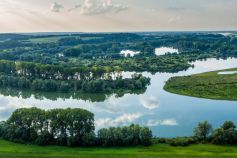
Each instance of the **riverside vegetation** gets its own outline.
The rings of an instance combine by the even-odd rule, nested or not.
[[[47,111],[36,108],[22,108],[15,111],[7,121],[1,122],[0,127],[0,134],[1,138],[14,142],[35,144],[40,145],[58,145],[75,147],[75,146],[79,147],[100,146],[104,147],[113,146],[135,146],[140,145],[149,146],[153,144],[162,143],[169,144],[173,146],[187,146],[191,144],[202,143],[209,143],[223,145],[229,144],[230,145],[237,145],[237,132],[236,125],[230,121],[226,121],[220,128],[213,130],[212,125],[206,121],[198,124],[198,125],[194,130],[194,134],[192,137],[172,138],[174,139],[166,138],[159,138],[153,137],[150,129],[148,128],[137,125],[133,125],[121,127],[113,127],[100,129],[95,135],[94,117],[93,113],[82,109],[59,109],[47,110]]]
[[[124,71],[138,71],[161,72],[175,72],[187,69],[191,66],[188,62],[191,61],[213,57],[234,57],[237,55],[236,48],[237,39],[235,35],[229,36],[224,36],[214,32],[208,33],[195,33],[189,32],[191,33],[153,33],[149,34],[143,33],[115,33],[93,34],[66,33],[60,35],[42,34],[0,34],[0,59],[15,61],[23,61],[53,65],[60,65],[64,67],[89,67],[87,68],[108,66],[111,68],[119,67]],[[155,49],[164,46],[177,48],[180,53],[170,54],[159,56],[155,56]],[[119,53],[123,50],[139,51],[139,54],[133,57],[124,57]]]
[[[165,90],[169,92],[183,95],[192,96],[196,97],[213,99],[228,100],[237,100],[237,74],[221,74],[221,72],[228,72],[235,71],[237,70],[235,67],[234,69],[222,70],[217,71],[198,74],[189,76],[173,77],[167,81],[165,86],[164,87]]]
[[[117,91],[129,91],[145,89],[149,83],[149,79],[142,76],[137,76],[130,79],[121,79],[121,71],[150,72],[176,72],[185,70],[192,66],[189,62],[201,59],[211,58],[212,57],[216,58],[237,57],[236,46],[237,39],[235,35],[229,36],[224,36],[217,33],[153,33],[149,35],[141,33],[118,33],[90,34],[66,33],[57,35],[48,33],[50,34],[0,34],[0,54],[1,64],[1,87],[14,87],[20,89],[29,89],[33,90],[58,92],[79,91],[86,93],[111,93]],[[159,56],[155,55],[155,49],[162,46],[173,47],[177,48],[180,53],[168,54]],[[141,52],[133,57],[129,56],[125,57],[119,53],[123,50],[131,50]]]
[[[192,66],[189,62],[210,58],[224,58],[237,56],[237,35],[224,36],[217,33],[204,33],[152,33],[148,35],[144,33],[91,34],[67,33],[58,35],[24,34],[0,34],[0,86],[6,96],[10,93],[8,89],[15,88],[13,96],[23,94],[28,97],[28,93],[20,93],[26,90],[35,91],[37,97],[50,96],[41,92],[71,92],[65,96],[71,98],[71,93],[78,98],[88,98],[87,93],[113,93],[120,94],[131,93],[135,91],[144,92],[151,79],[135,73],[146,72],[167,72],[171,73],[186,70]],[[72,158],[81,157],[148,157],[180,157],[184,158],[195,157],[237,157],[236,150],[237,139],[236,125],[232,122],[227,121],[219,128],[213,130],[212,126],[207,122],[199,123],[195,129],[193,136],[177,138],[154,138],[150,129],[136,125],[130,125],[123,127],[113,127],[101,129],[95,133],[94,116],[91,112],[80,109],[66,109],[42,110],[35,108],[16,110],[8,120],[0,123],[0,157],[68,157]],[[160,47],[172,47],[179,50],[179,53],[169,53],[159,56],[155,55],[155,49]],[[134,56],[124,56],[119,53],[123,50],[137,51],[141,53]],[[121,76],[123,71],[135,72],[132,78],[125,79]],[[76,96],[77,91],[84,96]]]
[[[136,125],[133,125],[119,128],[113,127],[106,129],[100,129],[95,135],[94,118],[94,114],[86,110],[78,109],[55,109],[47,111],[35,108],[28,109],[20,109],[16,110],[6,122],[2,122],[0,126],[0,136],[4,139],[15,142],[22,143],[30,143],[40,145],[58,145],[75,147],[76,146],[84,146],[82,147],[91,146],[126,146],[143,145],[147,146],[151,144],[152,133],[150,129]]]
[[[48,158],[53,157],[90,157],[107,157],[111,158],[118,157],[142,157],[146,156],[151,157],[180,157],[184,158],[195,157],[202,157],[204,158],[209,156],[225,158],[236,157],[237,131],[235,124],[231,121],[227,121],[219,128],[213,130],[212,125],[206,121],[198,124],[198,125],[194,130],[194,135],[191,137],[169,138],[160,138],[152,137],[152,133],[148,128],[135,125],[120,127],[113,127],[101,129],[95,135],[94,128],[94,121],[93,114],[88,111],[80,109],[58,109],[46,111],[35,108],[28,109],[17,109],[8,120],[0,124],[0,135],[2,139],[0,141],[0,156],[5,157],[44,157]],[[10,143],[9,141],[15,142],[20,144]],[[143,145],[147,147],[137,146],[139,145]],[[60,146],[69,146],[67,147],[58,147]]]
[[[150,79],[145,77],[140,74],[135,74],[129,79],[124,79],[122,78],[120,70],[115,68],[116,69],[112,70],[108,67],[100,68],[85,68],[87,67],[77,68],[74,67],[70,68],[63,68],[62,66],[58,66],[38,64],[27,62],[0,61],[0,86],[3,87],[23,89],[29,89],[38,91],[53,92],[59,92],[80,91],[88,93],[93,93],[112,92],[120,90],[122,91],[131,90],[140,90],[145,89],[150,83]],[[112,74],[116,78],[114,79],[112,78]]]

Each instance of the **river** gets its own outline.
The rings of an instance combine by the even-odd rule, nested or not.
[[[6,120],[15,109],[25,107],[36,107],[44,109],[63,108],[81,108],[89,110],[95,114],[95,120],[96,129],[112,126],[118,126],[127,125],[133,123],[139,124],[144,126],[148,126],[152,129],[154,136],[165,137],[188,136],[192,135],[194,127],[200,122],[207,120],[215,127],[220,126],[224,121],[229,120],[233,121],[237,123],[237,101],[224,101],[204,99],[184,96],[169,93],[163,90],[163,86],[168,79],[173,76],[180,76],[194,74],[204,72],[237,67],[237,59],[232,59],[230,58],[226,60],[209,59],[205,61],[197,61],[192,63],[196,67],[177,73],[157,73],[153,75],[149,73],[142,73],[151,78],[151,84],[143,94],[128,94],[118,97],[115,95],[86,95],[82,97],[74,98],[76,97],[60,97],[60,95],[56,95],[55,97],[44,97],[40,95],[27,93],[27,95],[20,93],[15,95],[4,93],[0,94],[0,120]],[[54,96],[54,94],[46,93],[45,96]],[[97,99],[87,99],[91,97]],[[14,89],[11,93],[15,93]]]

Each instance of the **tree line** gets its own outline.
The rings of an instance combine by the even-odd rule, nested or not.
[[[80,109],[55,109],[46,111],[36,108],[28,108],[30,109],[23,108],[15,110],[7,121],[1,122],[0,127],[0,137],[6,140],[14,142],[23,143],[28,143],[40,145],[54,145],[69,146],[73,147],[80,146],[86,147],[87,146],[122,146],[145,145],[151,145],[152,134],[151,130],[145,127],[141,127],[137,125],[133,125],[121,127],[113,127],[106,129],[106,128],[99,130],[95,135],[94,118],[94,114],[86,110]]]
[[[101,78],[102,79],[106,79],[111,78],[112,73],[115,76],[120,77],[121,75],[120,76],[122,69],[118,66],[111,67],[109,66],[95,66],[97,65],[90,67],[85,66],[75,67],[66,67],[55,65],[42,64],[30,62],[16,62],[4,60],[0,60],[0,73],[15,75],[29,77],[44,79],[65,80],[89,80]]]
[[[106,80],[102,79],[88,80],[73,80],[75,81],[48,79],[43,79],[33,78],[21,76],[16,76],[0,74],[0,87],[5,88],[26,89],[35,91],[52,92],[67,92],[71,91],[75,92],[94,93],[110,93],[118,91],[127,91],[144,90],[150,83],[150,78],[145,77],[140,74],[135,74],[131,77],[133,78],[128,78],[122,79],[122,77],[117,78],[116,80],[110,79]]]
[[[102,102],[111,97],[112,96],[119,98],[123,97],[126,94],[134,94],[139,95],[144,93],[146,89],[138,90],[117,90],[112,93],[107,92],[105,93],[85,93],[70,91],[72,92],[62,93],[49,92],[41,91],[35,91],[22,89],[10,88],[2,87],[4,88],[0,88],[0,94],[4,96],[8,96],[21,98],[26,99],[33,97],[38,100],[48,99],[52,101],[55,101],[59,99],[59,98],[64,100],[68,99],[72,99],[81,100],[92,102]]]
[[[142,145],[146,146],[158,143],[165,143],[174,146],[187,146],[191,144],[202,143],[208,143],[220,145],[237,145],[237,129],[235,124],[231,121],[226,121],[218,129],[213,129],[212,125],[206,121],[198,124],[194,131],[193,136],[189,137],[163,138],[156,138],[152,136],[152,131],[148,128],[133,124],[129,126],[104,128],[95,132],[94,119],[94,114],[86,110],[80,109],[63,109],[43,110],[36,108],[24,108],[15,110],[8,120],[0,123],[0,137],[6,140],[19,143],[27,143],[39,145],[57,145],[74,147],[79,146],[87,147],[88,146],[101,146],[105,147],[118,146],[129,146]]]
[[[172,33],[148,35],[140,34],[122,34],[87,34],[83,35],[79,34],[71,35],[67,34],[63,35],[35,36],[22,36],[11,34],[13,35],[0,35],[3,41],[0,44],[0,58],[13,61],[29,61],[37,63],[55,65],[63,67],[80,67],[82,74],[86,72],[91,72],[92,67],[99,69],[96,73],[100,71],[104,72],[104,69],[111,69],[112,73],[115,65],[116,66],[124,71],[138,71],[161,72],[175,72],[185,70],[191,66],[188,62],[196,60],[210,58],[216,58],[220,57],[224,58],[237,56],[236,45],[237,38],[233,36],[225,36],[206,33],[200,33],[176,34]],[[154,52],[156,48],[163,46],[172,47],[179,49],[181,53],[179,55],[171,54],[173,55],[156,56]],[[140,51],[141,53],[135,57],[125,58],[119,54],[121,50],[129,50]],[[58,38],[55,42],[51,42],[35,43],[30,40],[38,39],[42,38],[46,39],[51,37]],[[48,71],[47,67],[44,72]],[[64,76],[57,75],[61,78]],[[49,76],[51,76],[51,72],[49,72]],[[64,78],[68,78],[66,74]]]
[[[150,83],[150,79],[139,74],[133,74],[132,78],[124,79],[122,78],[121,71],[120,67],[116,66],[112,67],[113,68],[106,66],[102,67],[98,67],[94,66],[92,68],[83,66],[81,67],[64,68],[63,66],[47,65],[29,62],[17,62],[2,60],[0,60],[0,86],[5,87],[21,89],[28,89],[37,91],[54,92],[60,92],[79,91],[87,93],[110,93],[119,90],[123,91],[128,90],[141,90],[145,89]]]
[[[209,143],[219,145],[237,145],[237,129],[235,124],[231,121],[225,121],[219,128],[215,129],[214,130],[212,126],[209,122],[205,121],[206,122],[202,122],[198,123],[197,127],[194,129],[193,136],[189,137],[166,138],[155,138],[153,143],[164,143],[169,144],[173,146],[187,146],[191,144],[195,144],[202,143],[202,144]]]
[[[213,129],[212,125],[206,121],[205,122],[199,123],[197,127],[195,128],[194,132],[194,136],[198,141],[203,142],[210,142],[214,144],[225,145],[227,144],[232,145],[237,145],[237,131],[236,126],[233,121],[228,121],[224,122],[222,126],[216,129]]]

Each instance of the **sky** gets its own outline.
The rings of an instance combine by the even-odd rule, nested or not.
[[[237,30],[237,0],[0,0],[0,32],[120,32],[153,31],[198,31]]]

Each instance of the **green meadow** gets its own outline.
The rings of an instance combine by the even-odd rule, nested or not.
[[[164,144],[159,144],[148,147],[134,147],[112,148],[73,148],[54,146],[47,146],[43,147],[41,146],[29,145],[17,144],[6,141],[0,140],[0,157],[3,158],[63,158],[237,158],[237,148],[234,146],[219,146],[206,144],[196,145],[192,145],[185,147],[174,147]]]
[[[237,68],[232,68],[234,69],[230,69],[215,71],[203,73],[189,76],[185,76],[173,77],[169,79],[164,87],[165,90],[172,93],[189,96],[204,98],[220,100],[237,100],[237,73],[229,74],[219,74],[222,72],[233,72],[237,71]]]

